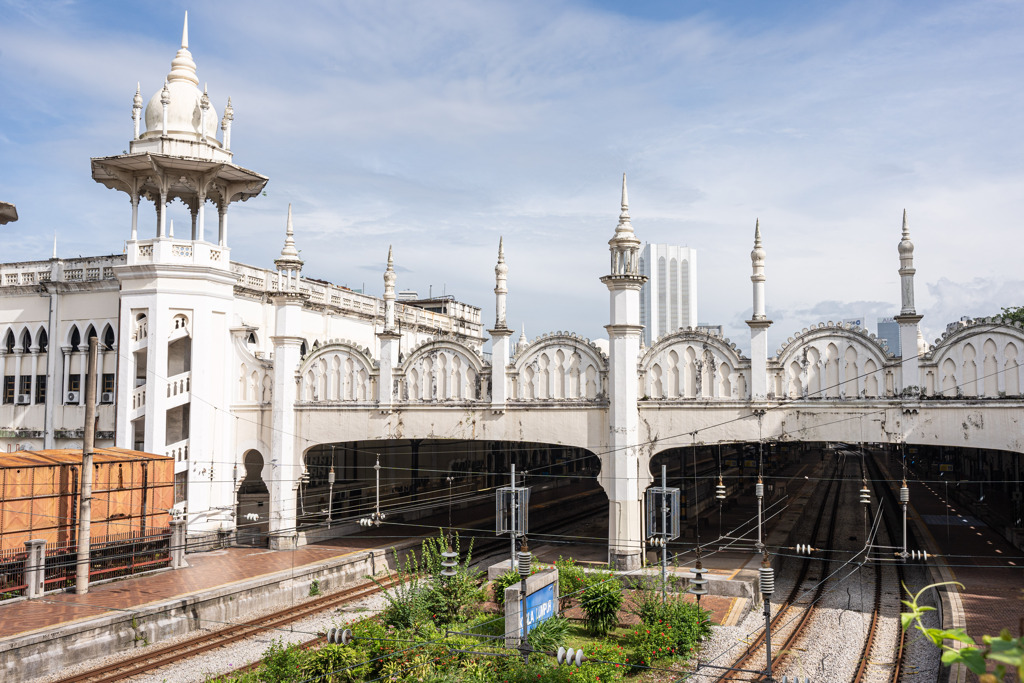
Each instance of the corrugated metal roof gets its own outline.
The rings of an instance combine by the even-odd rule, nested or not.
[[[13,468],[47,466],[69,464],[80,464],[83,457],[81,449],[51,449],[35,451],[20,451],[9,453],[0,453],[0,468]],[[94,464],[138,461],[173,460],[172,457],[121,448],[97,448],[94,452],[93,460]]]

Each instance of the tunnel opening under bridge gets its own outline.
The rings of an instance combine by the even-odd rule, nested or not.
[[[596,528],[604,532],[608,511],[607,497],[597,481],[601,463],[595,454],[586,449],[555,444],[488,440],[398,439],[320,443],[304,451],[303,472],[297,492],[297,523],[301,532],[333,527],[330,537],[360,532],[359,520],[372,519],[378,507],[377,465],[379,461],[379,511],[385,515],[383,522],[403,536],[421,534],[425,527],[442,528],[450,525],[475,537],[494,537],[496,488],[509,485],[512,464],[516,471],[516,485],[530,487],[530,542],[547,538],[543,531],[582,508],[591,509],[599,519]],[[597,541],[603,548],[604,537]],[[329,472],[334,471],[334,485]]]

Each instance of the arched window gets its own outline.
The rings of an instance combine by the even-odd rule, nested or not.
[[[112,327],[108,324],[104,331],[103,342],[103,346],[105,350],[112,350],[113,346],[116,342],[116,338]]]
[[[48,336],[46,330],[43,328],[41,328],[38,335],[37,341],[37,345],[41,353],[45,353],[48,348]]]
[[[72,330],[70,338],[70,343],[72,351],[75,352],[79,351],[82,341],[81,336],[76,325]]]

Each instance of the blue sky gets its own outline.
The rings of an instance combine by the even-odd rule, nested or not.
[[[231,95],[235,111],[232,145],[236,163],[270,176],[266,195],[231,208],[232,259],[270,268],[282,241],[287,204],[291,201],[306,274],[380,294],[387,246],[394,243],[400,288],[449,293],[484,308],[484,321],[493,321],[493,266],[499,235],[504,235],[509,267],[509,323],[530,335],[564,329],[599,338],[607,321],[607,242],[616,224],[620,173],[628,172],[633,223],[640,240],[683,244],[697,248],[701,321],[725,325],[728,336],[745,348],[750,304],[750,251],[755,218],[760,218],[766,245],[771,348],[809,323],[846,317],[890,315],[899,309],[897,244],[903,208],[908,210],[916,251],[918,307],[928,340],[961,315],[981,316],[1024,302],[1024,276],[1020,272],[1024,89],[1024,5],[1017,2],[458,2],[258,2],[0,2],[0,200],[16,203],[22,220],[0,229],[5,261],[46,258],[56,230],[62,256],[120,252],[131,222],[128,199],[91,181],[88,158],[120,153],[131,138],[130,107],[137,81],[147,102],[162,83],[179,43],[183,13],[190,10],[190,48],[218,113]],[[143,235],[154,214],[143,208]]]

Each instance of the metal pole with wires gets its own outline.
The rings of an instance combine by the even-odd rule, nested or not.
[[[669,509],[667,497],[663,494],[661,500],[662,525],[661,523],[663,541],[662,546],[662,561],[661,565],[662,585],[662,593],[663,603],[667,602],[667,556],[668,526],[667,521]],[[663,491],[667,491],[667,466],[662,463],[661,473]]]
[[[770,599],[774,589],[774,570],[770,565],[769,557],[766,553],[759,571],[759,587],[763,600],[763,611],[765,622],[766,664],[766,678],[772,682],[772,661],[771,638],[771,616]]]

